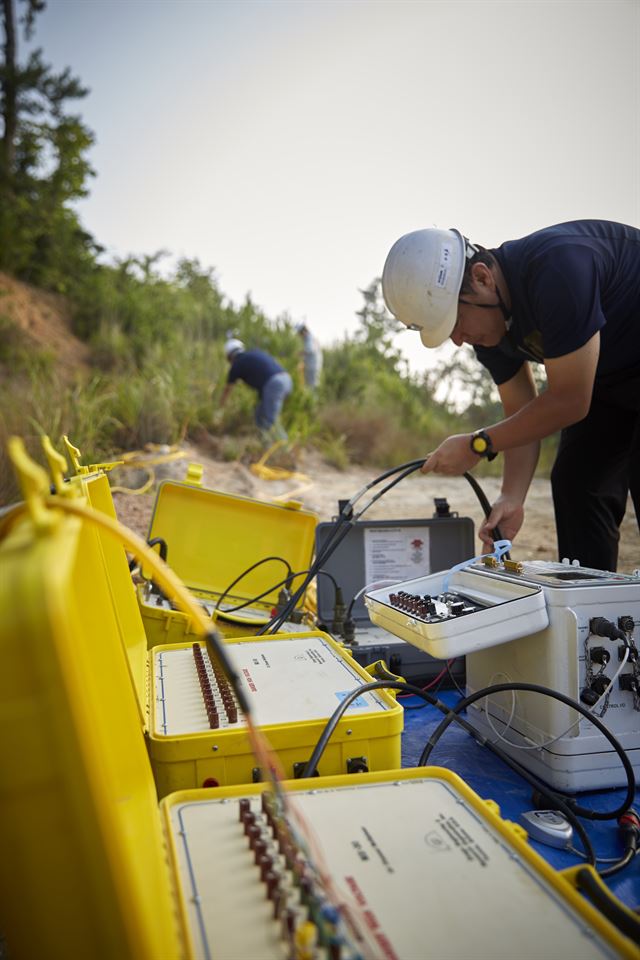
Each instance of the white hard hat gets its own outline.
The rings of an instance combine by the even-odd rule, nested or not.
[[[422,342],[427,347],[437,347],[449,337],[456,323],[458,298],[464,274],[466,245],[462,234],[454,229],[427,228],[408,233],[396,241],[387,256],[382,275],[382,291],[387,307],[394,316],[408,327],[419,330]]]
[[[244,343],[240,339],[231,338],[225,342],[224,347],[224,352],[226,357],[228,358],[235,353],[241,351],[245,349]]]

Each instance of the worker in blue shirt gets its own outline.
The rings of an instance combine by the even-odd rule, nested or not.
[[[525,498],[538,460],[540,439],[562,431],[551,477],[559,555],[593,568],[616,571],[620,528],[630,492],[640,525],[640,230],[631,226],[602,220],[582,220],[555,225],[489,250],[469,242],[458,230],[425,229],[404,235],[390,249],[381,280],[388,309],[408,327],[419,330],[424,346],[437,347],[450,337],[456,347],[469,343],[496,383],[504,411],[504,419],[477,432],[449,437],[430,455],[422,471],[455,476],[473,468],[482,458],[504,453],[502,489],[480,531],[481,540],[490,548],[493,527],[498,525],[503,536],[513,540],[523,523]],[[538,395],[529,362],[544,363],[547,387]]]
[[[287,434],[278,419],[284,402],[292,389],[292,380],[290,375],[270,354],[257,348],[246,350],[243,342],[235,338],[231,338],[224,344],[224,351],[230,366],[227,379],[220,401],[220,408],[224,407],[229,394],[235,383],[240,379],[257,392],[259,399],[255,411],[255,423],[265,439],[287,439]]]

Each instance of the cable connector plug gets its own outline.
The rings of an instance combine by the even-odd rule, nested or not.
[[[342,589],[336,585],[332,625],[331,630],[334,635],[339,635],[342,633],[346,612],[346,608],[343,597]]]
[[[279,592],[277,603],[275,608],[276,614],[280,614],[285,608],[291,599],[291,593],[286,586],[283,586]]]
[[[620,640],[626,643],[627,639],[626,635],[617,625],[603,617],[595,617],[590,619],[589,626],[590,632],[596,636],[606,637],[611,640]]]
[[[345,642],[351,643],[355,640],[356,626],[355,621],[351,618],[347,618],[344,622],[342,632],[342,636]]]
[[[640,844],[640,818],[634,809],[631,808],[618,818],[618,827],[623,838],[626,850],[636,851]]]
[[[542,791],[535,789],[532,792],[532,802],[537,810],[554,809],[561,809],[553,806],[555,798],[563,804],[573,810],[577,807],[577,800],[573,797],[550,790]]]

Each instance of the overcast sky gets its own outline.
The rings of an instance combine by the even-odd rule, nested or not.
[[[111,255],[148,254],[164,249],[215,268],[222,292],[239,305],[247,293],[272,318],[286,311],[294,320],[305,319],[324,344],[355,330],[360,289],[381,273],[387,250],[400,234],[426,225],[457,226],[472,239],[489,246],[562,220],[595,216],[640,225],[640,3],[636,0],[433,0],[51,0],[36,22],[35,41],[56,69],[69,65],[91,92],[77,107],[98,141],[90,156],[96,173],[89,198],[78,206],[83,223]],[[433,355],[420,345],[417,333],[406,332],[398,339],[417,370]]]

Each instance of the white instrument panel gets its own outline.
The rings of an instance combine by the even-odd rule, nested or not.
[[[619,955],[554,886],[536,863],[514,852],[513,844],[446,781],[426,778],[294,792],[289,798],[303,818],[315,849],[338,894],[348,902],[367,938],[356,955],[346,943],[339,954],[344,960],[357,956],[385,960],[431,957],[448,960],[472,957],[482,960],[539,960],[550,957],[590,960]],[[251,798],[251,811],[255,811],[262,856],[267,855],[269,876],[275,875],[280,902],[276,908],[239,819],[238,798],[180,803],[170,806],[169,813],[181,895],[197,959],[202,960],[284,960],[292,955],[285,919],[293,916],[297,926],[311,918],[296,880],[287,869],[273,833],[261,818],[259,794]],[[311,956],[324,960],[331,955],[320,943]]]
[[[548,620],[542,587],[534,584],[490,577],[486,569],[466,568],[415,579],[369,592],[364,599],[371,621],[439,659],[450,659],[530,634],[547,626]]]
[[[273,640],[226,642],[225,650],[238,675],[251,705],[255,724],[262,726],[328,719],[346,695],[366,682],[348,660],[316,633],[294,637],[282,636]],[[153,651],[154,703],[153,717],[155,734],[170,736],[212,731],[192,647],[186,647]],[[219,729],[240,728],[246,725],[240,712],[234,721],[223,703],[223,695],[204,647],[197,643],[202,652],[219,719]],[[369,692],[359,695],[347,709],[346,715],[379,714],[391,709],[379,695]]]

